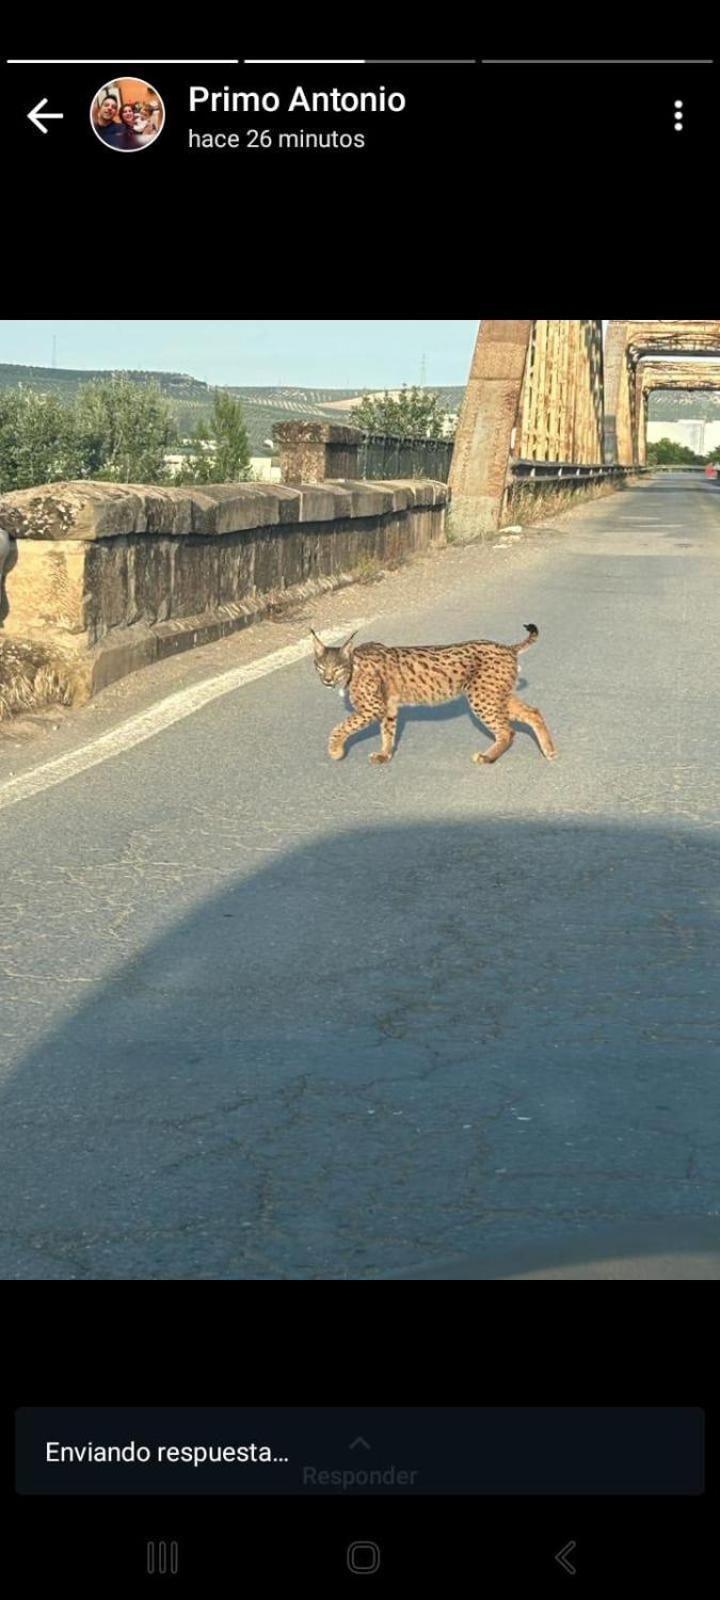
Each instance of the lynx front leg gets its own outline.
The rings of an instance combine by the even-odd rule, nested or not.
[[[332,760],[344,759],[345,751],[345,743],[352,734],[367,726],[378,718],[359,712],[350,716],[332,730],[328,744],[328,752]]]
[[[547,759],[554,759],[557,754],[552,738],[542,715],[538,709],[529,706],[516,696],[511,696],[508,705],[508,713],[511,718],[529,725],[535,733],[542,752]]]
[[[373,764],[388,763],[392,758],[394,747],[397,719],[397,708],[393,708],[384,717],[381,723],[382,742],[381,751],[370,754],[369,761]]]
[[[379,685],[372,682],[368,682],[361,685],[351,694],[355,712],[331,732],[328,746],[330,757],[335,760],[342,759],[345,753],[345,743],[351,735],[374,722],[384,720],[387,712],[386,698]]]

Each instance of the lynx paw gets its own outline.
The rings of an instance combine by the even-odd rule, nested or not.
[[[381,752],[375,752],[368,757],[371,764],[380,764],[389,762],[392,758],[391,755]]]
[[[480,752],[476,752],[472,757],[472,761],[477,764],[486,764],[486,758],[484,754]]]
[[[553,750],[545,753],[546,759],[551,760],[557,759],[559,753],[557,750]]]

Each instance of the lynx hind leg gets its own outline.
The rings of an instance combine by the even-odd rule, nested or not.
[[[514,738],[514,731],[499,718],[494,718],[491,722],[490,715],[480,718],[495,736],[495,741],[490,748],[483,752],[476,752],[472,758],[476,764],[491,764],[498,760],[501,755],[505,753],[512,743]]]
[[[508,713],[511,718],[524,723],[531,727],[535,733],[543,755],[548,759],[556,759],[557,753],[552,738],[542,715],[539,710],[528,705],[518,697],[513,695],[510,699],[508,705]]]
[[[472,759],[479,764],[492,764],[509,748],[514,738],[514,733],[511,727],[504,699],[482,687],[471,683],[466,692],[468,701],[474,713],[495,737],[495,741],[490,748],[483,752],[476,752]]]

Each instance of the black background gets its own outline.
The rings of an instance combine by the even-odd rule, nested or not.
[[[360,1581],[346,1566],[346,1549],[354,1541],[372,1540],[381,1548],[381,1570],[365,1580],[396,1596],[441,1583],[477,1583],[478,1593],[490,1584],[508,1592],[555,1594],[570,1580],[572,1593],[607,1593],[609,1584],[621,1594],[674,1585],[692,1594],[706,1566],[716,1488],[715,1423],[713,1408],[706,1408],[708,1495],[682,1498],[470,1498],[351,1497],[327,1498],[110,1499],[17,1497],[12,1494],[12,1411],[5,1413],[4,1481],[8,1502],[12,1502],[10,1552],[21,1558],[27,1586],[69,1583],[77,1594],[151,1592],[161,1583],[173,1593],[202,1595],[265,1586],[272,1592],[290,1593],[311,1581],[314,1593],[333,1595]],[[149,1577],[146,1572],[146,1542],[177,1540],[181,1566],[177,1577]],[[574,1578],[560,1567],[554,1556],[573,1540]]]
[[[277,306],[280,315],[359,313],[407,316],[447,309],[448,314],[584,316],[599,295],[608,313],[625,316],[627,300],[660,310],[673,294],[694,317],[704,315],[716,281],[715,256],[708,243],[717,208],[715,174],[717,68],[702,66],[412,66],[170,67],[136,64],[125,70],[152,83],[167,103],[167,127],[152,148],[125,156],[101,144],[90,129],[89,106],[98,87],[124,71],[117,66],[4,66],[2,105],[6,134],[5,209],[9,232],[6,266],[24,316],[35,306],[35,315],[118,312],[122,315],[198,315],[210,295],[218,315]],[[284,105],[294,88],[399,88],[409,102],[403,114],[215,116],[188,111],[189,83],[277,90]],[[188,124],[198,129],[319,128],[366,132],[365,150],[187,150]],[[531,54],[526,28],[497,40],[454,45],[449,54],[471,57]],[[622,54],[690,57],[709,53],[702,43],[649,44],[624,42]],[[43,135],[27,120],[27,111],[43,99],[65,115]],[[384,47],[388,56],[428,53],[406,44]],[[674,132],[674,100],[683,99],[684,131]],[[239,50],[235,42],[207,48],[210,56]],[[268,46],[242,42],[239,48],[262,55]],[[534,55],[554,54],[545,37]]]

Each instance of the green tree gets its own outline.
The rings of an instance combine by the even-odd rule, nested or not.
[[[351,423],[370,433],[419,438],[440,438],[452,436],[446,425],[446,415],[438,394],[415,387],[409,388],[405,384],[397,398],[387,392],[380,398],[365,396],[351,414]]]
[[[0,390],[0,492],[38,485],[76,475],[79,465],[71,413],[56,396],[18,386],[14,389]]]
[[[672,464],[702,464],[705,458],[696,454],[689,448],[667,438],[662,439],[648,443],[647,450],[647,460],[649,465]]]
[[[170,480],[164,457],[166,452],[176,439],[176,430],[170,405],[155,382],[137,383],[123,374],[115,373],[108,380],[94,381],[83,387],[72,410],[76,456],[81,463],[81,475],[107,481],[146,483],[162,483]]]
[[[215,390],[213,398],[213,412],[210,421],[197,424],[192,436],[194,447],[184,467],[174,481],[180,484],[247,481],[251,476],[250,449],[242,406],[239,400],[222,390]]]

